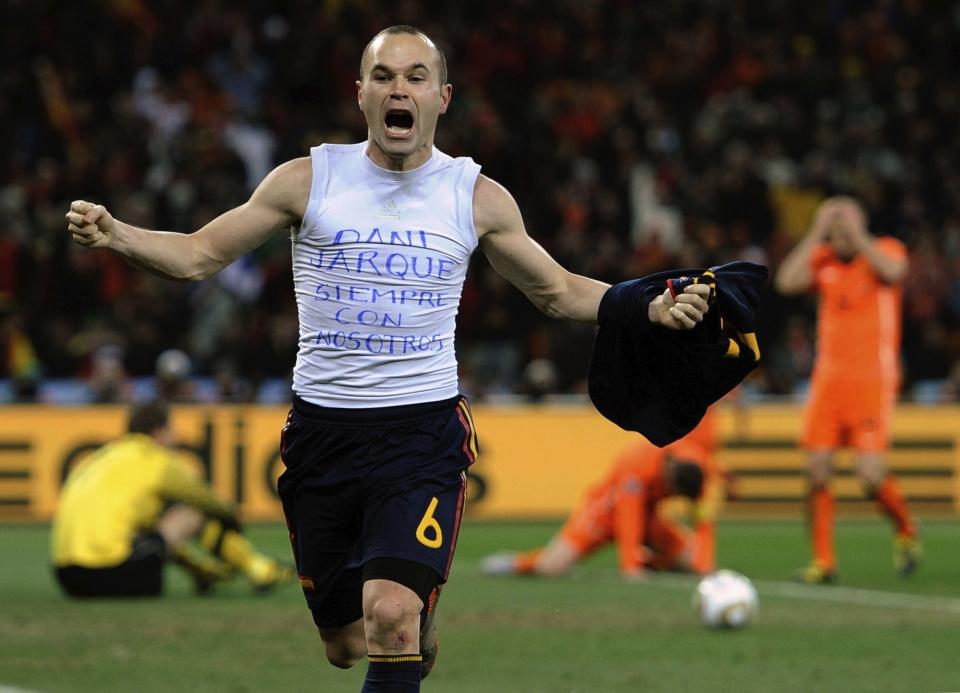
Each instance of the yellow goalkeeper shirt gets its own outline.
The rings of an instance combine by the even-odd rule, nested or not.
[[[52,559],[55,566],[73,565],[94,568],[114,566],[126,560],[131,553],[133,540],[137,533],[154,527],[165,507],[170,503],[178,502],[188,504],[211,516],[232,517],[231,509],[215,496],[206,484],[195,477],[188,466],[171,451],[144,434],[128,434],[98,449],[70,472],[63,487],[52,530]]]

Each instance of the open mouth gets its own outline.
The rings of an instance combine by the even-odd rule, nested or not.
[[[412,113],[404,110],[393,110],[387,112],[385,119],[386,133],[392,137],[405,137],[411,133],[414,123],[414,119]]]

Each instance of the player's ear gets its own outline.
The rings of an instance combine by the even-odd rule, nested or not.
[[[441,87],[441,103],[439,113],[442,114],[446,113],[452,98],[453,88],[452,84],[447,83]]]
[[[357,93],[357,102],[360,109],[362,112],[362,83],[361,79],[356,81]]]

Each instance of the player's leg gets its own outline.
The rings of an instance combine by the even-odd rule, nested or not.
[[[519,575],[552,577],[559,577],[567,574],[583,554],[577,545],[573,544],[561,533],[553,537],[546,546],[523,552],[500,552],[486,556],[480,562],[480,572],[488,576]]]
[[[328,661],[337,668],[348,668],[365,656],[366,650],[362,606],[362,578],[359,559],[359,527],[358,516],[363,470],[344,455],[355,451],[359,457],[364,458],[363,433],[354,427],[339,425],[335,414],[297,399],[281,436],[281,454],[285,468],[278,481],[278,489],[301,586],[306,602],[323,643]]]
[[[363,691],[371,693],[378,691],[419,690],[419,683],[424,676],[420,637],[421,613],[426,603],[413,589],[394,581],[385,579],[371,579],[364,582],[363,603],[368,669]]]
[[[834,532],[836,507],[836,500],[829,485],[833,466],[833,452],[829,450],[813,450],[808,455],[807,463],[809,484],[808,499],[808,525],[813,556],[812,562],[804,571],[800,578],[806,583],[828,583],[834,581],[836,570],[836,558]]]
[[[542,549],[536,552],[529,564],[529,572],[543,577],[559,577],[567,574],[575,564],[584,554],[581,541],[571,541],[565,533],[561,533],[556,536]],[[527,571],[527,562],[522,555],[517,563],[518,573],[523,574]]]
[[[896,394],[894,389],[879,381],[862,389],[856,418],[853,422],[852,443],[856,451],[856,471],[863,484],[867,497],[874,499],[879,508],[891,521],[895,529],[894,550],[894,561],[897,572],[904,577],[910,575],[918,565],[921,552],[916,523],[910,513],[896,478],[887,468],[885,454],[889,447],[889,439]]]
[[[389,678],[411,684],[416,670],[418,682],[429,674],[436,661],[439,648],[434,618],[441,585],[446,581],[456,545],[465,494],[465,476],[462,472],[445,481],[440,478],[400,493],[392,493],[371,504],[365,518],[365,546],[379,546],[363,567],[363,604],[369,663],[366,691],[379,691]]]
[[[211,519],[206,521],[199,535],[199,544],[210,554],[245,575],[256,592],[264,593],[276,587],[294,582],[296,578],[295,572],[290,568],[282,565],[276,560],[256,550],[252,543],[236,528],[229,526],[217,519]]]
[[[488,576],[509,575],[528,575],[548,577],[559,577],[567,574],[578,561],[612,540],[612,519],[608,504],[604,500],[603,495],[592,488],[578,507],[573,511],[557,534],[543,547],[523,552],[499,552],[485,557],[480,564],[480,572]]]
[[[804,582],[816,584],[828,584],[836,578],[836,562],[834,532],[836,501],[829,484],[832,475],[834,450],[841,444],[841,415],[844,404],[839,398],[841,389],[832,384],[815,381],[805,410],[802,443],[807,452],[808,497],[807,502],[807,520],[813,557],[809,565],[799,573],[798,578]]]
[[[182,504],[175,504],[166,510],[157,523],[156,530],[162,536],[167,548],[170,560],[187,571],[194,581],[194,587],[198,593],[205,594],[218,582],[227,579],[233,574],[233,570],[228,564],[191,544],[191,540],[195,538],[201,529],[205,520],[203,514],[195,508]]]
[[[366,637],[363,618],[359,618],[352,623],[342,626],[319,628],[320,636],[324,644],[326,656],[329,662],[336,667],[344,669],[350,668],[364,657],[367,651]]]
[[[366,691],[382,691],[384,677],[391,677],[414,690],[414,663],[418,663],[419,679],[427,675],[436,659],[437,645],[434,621],[439,586],[447,579],[456,548],[466,494],[466,470],[476,454],[476,441],[469,411],[463,401],[431,406],[424,413],[385,430],[390,443],[390,464],[377,464],[368,475],[360,545],[364,550],[364,613],[370,658]],[[415,621],[413,648],[409,642],[409,629]]]
[[[892,473],[886,472],[883,456],[878,453],[858,453],[856,461],[858,474],[863,482],[867,497],[873,499],[881,511],[891,520],[895,530],[894,547],[894,563],[897,573],[902,577],[907,577],[915,571],[921,559],[922,550],[918,535],[917,525],[909,510],[896,478]]]

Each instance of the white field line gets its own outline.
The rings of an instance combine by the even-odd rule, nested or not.
[[[760,596],[769,595],[786,598],[825,602],[848,604],[881,608],[933,611],[960,615],[960,598],[914,594],[838,586],[805,585],[796,583],[779,581],[753,580]],[[697,580],[689,577],[662,575],[654,575],[648,584],[667,588],[691,590],[695,587]]]
[[[0,693],[36,693],[38,692],[25,689],[4,685],[5,684],[0,684]]]
[[[787,582],[762,581],[756,584],[759,592],[790,598],[850,604],[883,608],[898,609],[924,610],[960,614],[960,599],[942,596],[913,594],[837,586],[820,586],[796,584]]]

